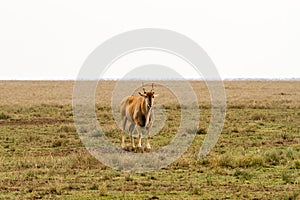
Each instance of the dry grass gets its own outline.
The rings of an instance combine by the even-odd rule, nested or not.
[[[300,81],[225,81],[224,84],[229,108],[242,108],[246,107],[259,108],[277,107],[288,108],[300,108]],[[25,105],[55,104],[60,105],[72,105],[72,95],[74,83],[73,81],[0,81],[1,94],[0,99],[0,105],[12,105],[16,104]],[[113,81],[103,81],[98,83],[96,95],[96,104],[109,104],[112,95],[111,93],[117,84]],[[200,105],[210,105],[210,97],[205,82],[191,81],[190,84],[196,92]],[[170,93],[165,88],[157,86],[156,89],[161,95],[159,100],[161,104],[170,103]]]
[[[300,199],[300,129],[299,125],[300,117],[300,82],[294,81],[233,81],[225,82],[228,108],[224,128],[217,144],[211,153],[203,159],[198,158],[198,153],[207,130],[210,118],[210,106],[208,92],[203,82],[191,82],[192,86],[196,89],[201,109],[201,117],[195,140],[186,153],[178,160],[166,168],[154,172],[137,174],[128,174],[113,170],[105,166],[92,157],[83,146],[77,134],[73,121],[71,102],[73,81],[0,81],[0,116],[0,199],[156,199]],[[101,124],[111,141],[119,145],[120,141],[120,132],[113,119],[109,105],[112,90],[115,86],[115,82],[101,82],[98,86],[96,112]],[[164,105],[168,119],[165,127],[152,140],[153,151],[168,143],[172,138],[178,127],[178,110],[179,106],[176,101],[170,101],[170,95],[161,86],[156,89],[161,95],[157,102]],[[99,137],[96,132],[94,138]]]

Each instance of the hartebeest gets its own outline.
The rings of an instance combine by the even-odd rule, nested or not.
[[[136,129],[138,134],[138,147],[142,147],[141,142],[141,135],[142,133],[141,128],[145,128],[147,132],[147,148],[149,149],[151,148],[150,143],[150,130],[152,126],[154,120],[153,105],[154,101],[154,97],[159,96],[154,93],[153,83],[152,88],[150,92],[147,92],[143,86],[143,93],[139,92],[139,96],[129,96],[124,98],[121,103],[120,110],[122,125],[122,140],[121,147],[124,148],[125,146],[125,128],[128,121],[130,123],[129,128],[130,138],[132,147],[136,147],[135,146],[133,135],[134,129]]]

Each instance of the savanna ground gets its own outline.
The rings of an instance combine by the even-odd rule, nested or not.
[[[201,117],[195,139],[187,151],[176,161],[163,169],[146,173],[130,174],[114,170],[105,166],[89,154],[79,139],[73,120],[72,101],[73,81],[0,81],[0,199],[185,199],[300,199],[300,81],[228,81],[224,83],[227,96],[227,111],[224,128],[217,144],[206,158],[199,158],[198,153],[207,130],[210,118],[210,102],[208,92],[203,82],[190,82],[198,95]],[[113,119],[110,109],[110,102],[111,92],[114,88],[115,82],[106,81],[99,83],[96,98],[96,111],[100,122],[111,141],[119,145],[121,133]],[[164,106],[167,116],[167,121],[161,132],[152,138],[153,151],[168,143],[175,134],[180,120],[177,104],[161,86],[155,89],[160,95],[155,102]]]

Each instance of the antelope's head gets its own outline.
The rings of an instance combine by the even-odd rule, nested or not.
[[[143,97],[144,97],[146,105],[148,109],[151,109],[154,103],[154,97],[157,97],[158,95],[159,94],[155,94],[153,86],[153,85],[152,83],[152,87],[151,91],[149,91],[147,92],[143,86],[143,93],[139,92],[139,94]]]

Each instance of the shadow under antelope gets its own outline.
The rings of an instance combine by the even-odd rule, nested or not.
[[[143,86],[143,93],[139,92],[139,96],[129,96],[124,98],[121,103],[120,108],[121,120],[122,132],[122,136],[121,147],[125,149],[125,128],[128,121],[129,123],[129,131],[130,135],[131,145],[135,148],[134,138],[133,135],[134,129],[136,129],[138,134],[138,147],[140,148],[142,147],[141,140],[141,135],[142,133],[141,128],[145,128],[147,132],[147,149],[151,149],[150,140],[150,130],[153,124],[154,119],[153,106],[154,101],[154,97],[159,95],[154,93],[154,92],[153,83],[151,91],[147,92]]]

